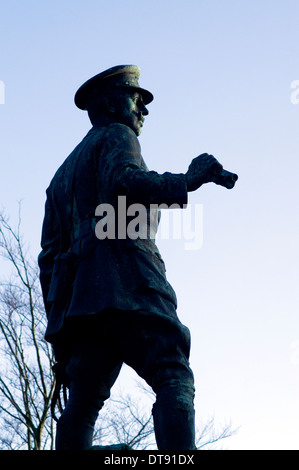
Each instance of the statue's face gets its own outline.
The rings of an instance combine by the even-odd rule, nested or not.
[[[137,91],[133,90],[122,90],[116,103],[115,108],[115,115],[117,122],[124,124],[131,128],[135,133],[138,137],[141,133],[145,115],[146,117],[149,113],[147,109],[143,102],[143,98],[141,94]]]

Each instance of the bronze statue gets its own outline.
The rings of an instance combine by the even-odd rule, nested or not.
[[[169,173],[159,174],[148,169],[142,157],[138,139],[153,95],[139,86],[140,69],[136,66],[115,66],[95,76],[81,86],[75,96],[75,103],[81,109],[87,111],[93,127],[57,171],[48,188],[41,242],[42,250],[39,256],[40,278],[48,321],[45,339],[53,344],[56,361],[57,385],[68,383],[69,397],[57,424],[56,449],[91,449],[95,421],[124,363],[132,367],[152,388],[156,395],[153,413],[157,449],[195,450],[194,423],[194,385],[193,374],[189,364],[190,336],[188,328],[181,323],[176,312],[176,295],[166,278],[165,267],[154,239],[159,219],[159,204],[169,206],[174,203],[182,207],[186,205],[188,192],[196,190],[204,183],[212,182],[232,189],[238,176],[223,169],[222,165],[211,155],[203,154],[193,159],[186,173],[177,174]],[[119,229],[113,230],[113,236],[96,236],[96,227],[99,222],[97,208],[112,207],[116,218],[121,218],[123,214],[118,204],[118,197],[126,197],[127,204],[139,204],[146,208],[148,217],[144,224],[151,227],[138,237],[130,236]]]

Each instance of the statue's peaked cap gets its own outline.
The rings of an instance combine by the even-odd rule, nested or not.
[[[114,87],[123,87],[135,89],[142,94],[145,105],[149,104],[154,98],[151,92],[140,87],[138,82],[140,75],[140,70],[138,66],[134,65],[120,65],[108,69],[96,75],[85,82],[77,91],[75,95],[75,103],[77,107],[83,110],[86,110],[87,99],[92,91],[95,89],[102,90],[100,89],[107,85]]]

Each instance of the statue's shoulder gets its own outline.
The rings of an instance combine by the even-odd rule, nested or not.
[[[139,154],[141,151],[140,143],[136,135],[133,130],[129,127],[123,124],[119,123],[113,123],[101,129],[101,130],[96,138],[98,143],[104,150],[116,152],[119,150],[125,151],[124,150]]]

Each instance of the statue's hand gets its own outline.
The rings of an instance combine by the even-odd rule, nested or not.
[[[214,156],[205,153],[200,155],[192,160],[191,164],[189,166],[187,173],[185,174],[187,186],[187,191],[193,191],[199,188],[203,184],[210,182],[213,182],[219,185],[221,185],[229,189],[233,188],[238,178],[237,175],[227,171],[223,169],[223,167]]]
[[[193,159],[185,175],[187,184],[187,191],[193,191],[199,188],[203,184],[212,181],[212,177],[216,174],[219,174],[223,169],[222,165],[218,162],[214,156],[204,153]]]
[[[217,173],[213,176],[211,181],[228,189],[232,189],[238,179],[238,175],[230,172],[226,170],[223,170],[219,173]]]

